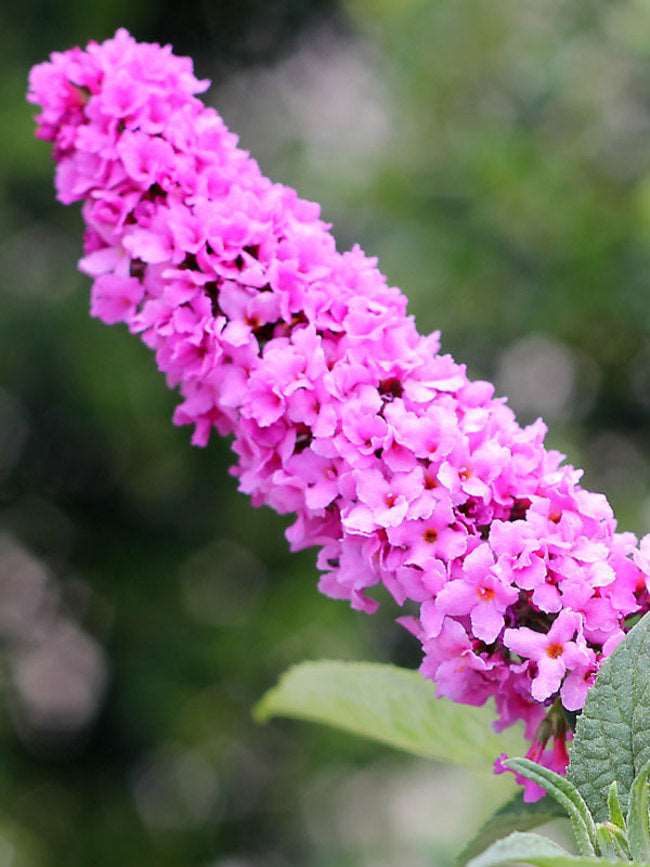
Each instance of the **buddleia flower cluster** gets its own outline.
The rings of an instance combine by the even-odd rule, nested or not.
[[[231,472],[253,504],[296,516],[286,535],[293,551],[316,546],[321,591],[368,613],[377,608],[371,589],[383,583],[398,604],[414,612],[399,619],[422,642],[422,674],[436,683],[439,695],[474,706],[495,699],[498,730],[522,719],[534,759],[561,772],[566,768],[571,714],[580,710],[602,659],[617,646],[636,616],[648,610],[650,540],[619,532],[607,499],[580,486],[581,473],[543,445],[546,429],[541,420],[523,428],[489,382],[469,380],[465,367],[440,351],[439,334],[419,335],[402,291],[393,287],[359,246],[340,253],[317,205],[265,177],[216,112],[197,97],[209,84],[194,77],[191,59],[174,56],[170,47],[136,42],[124,29],[108,40],[53,55],[31,71],[29,100],[40,107],[37,136],[53,143],[58,198],[64,205],[80,201],[86,228],[80,270],[92,278],[91,314],[108,324],[123,323],[154,352],[159,369],[181,396],[173,421],[194,427],[193,444],[205,446],[213,431],[231,438],[237,461]],[[535,800],[542,792],[529,782],[525,797]]]

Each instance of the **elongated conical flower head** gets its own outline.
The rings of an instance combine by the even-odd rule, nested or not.
[[[297,516],[286,535],[293,549],[317,546],[321,591],[367,612],[377,607],[369,589],[382,582],[400,606],[409,602],[416,614],[401,619],[424,646],[423,674],[437,683],[439,693],[461,703],[480,704],[494,696],[501,727],[523,718],[535,757],[562,771],[568,732],[562,710],[579,711],[601,660],[623,639],[628,618],[648,609],[649,543],[619,532],[606,497],[580,487],[580,473],[543,445],[545,427],[541,421],[523,429],[489,383],[469,380],[464,367],[440,352],[438,335],[419,335],[405,300],[359,247],[340,254],[317,205],[300,199],[294,190],[268,180],[216,113],[196,98],[208,85],[194,76],[191,60],[175,56],[169,47],[138,43],[122,29],[109,41],[55,54],[31,71],[29,100],[39,105],[38,136],[54,143],[57,197],[65,204],[82,201],[86,231],[81,270],[92,278],[91,313],[108,324],[123,323],[153,350],[159,368],[182,397],[174,421],[194,426],[193,443],[205,446],[212,431],[233,436],[234,474],[254,504]]]

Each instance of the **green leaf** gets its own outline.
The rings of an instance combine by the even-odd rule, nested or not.
[[[467,844],[457,858],[457,867],[465,867],[470,860],[485,850],[488,846],[508,834],[515,831],[528,831],[559,818],[567,818],[566,812],[557,802],[550,798],[545,798],[534,803],[525,803],[521,792],[505,804],[485,822],[471,842]]]
[[[535,834],[526,834],[516,833],[496,843],[485,852],[470,862],[466,867],[507,867],[507,865],[520,864],[533,865],[533,867],[611,867],[613,861],[603,858],[580,856],[571,856],[556,844],[545,838]],[[644,863],[636,867],[650,867],[648,863]]]
[[[597,827],[597,839],[599,851],[601,855],[614,861],[620,860],[629,862],[629,847],[624,833],[622,829],[610,822],[605,823],[599,823]]]
[[[599,853],[610,860],[615,861],[620,860],[618,856],[618,851],[615,840],[610,830],[603,824],[599,824],[597,828],[597,840]]]
[[[575,738],[572,745],[569,776],[583,796],[597,821],[603,821],[608,815],[608,789],[613,781],[617,781],[622,807],[627,809],[630,789],[636,775],[650,758],[650,617],[645,615],[601,668],[594,686],[589,690],[584,710],[578,719]]]
[[[639,773],[634,781],[630,792],[629,807],[627,818],[627,837],[631,855],[635,861],[650,860],[650,825],[648,779],[650,772],[650,762],[648,762]]]
[[[540,786],[563,807],[570,819],[575,836],[578,849],[582,855],[594,855],[598,850],[595,824],[587,805],[578,791],[572,783],[551,770],[525,758],[515,758],[505,762],[506,767],[531,780]]]
[[[333,661],[318,661],[299,664],[284,674],[277,685],[266,694],[255,708],[254,715],[259,722],[275,716],[284,716],[326,724],[427,758],[479,768],[491,768],[496,757],[503,752],[521,752],[525,745],[520,732],[516,730],[497,735],[492,729],[493,711],[488,707],[477,708],[460,705],[435,697],[435,687],[417,672],[382,664]]]
[[[622,829],[625,829],[626,824],[619,798],[617,782],[613,781],[608,790],[608,799],[607,797],[609,818],[612,823]]]

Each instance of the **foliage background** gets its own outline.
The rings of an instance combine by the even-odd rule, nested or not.
[[[313,555],[288,556],[278,516],[251,509],[227,474],[227,443],[195,451],[169,421],[173,402],[145,349],[120,329],[106,329],[87,317],[87,282],[75,272],[81,237],[78,213],[54,203],[48,148],[34,140],[24,93],[28,67],[54,49],[105,37],[122,24],[143,39],[170,41],[216,83],[209,96],[269,174],[321,202],[343,248],[357,240],[377,255],[390,279],[407,290],[422,330],[443,329],[444,346],[479,376],[494,378],[524,420],[543,414],[551,426],[550,442],[585,469],[589,487],[607,491],[625,528],[644,533],[650,526],[650,4],[641,0],[438,2],[431,0],[238,0],[116,0],[109,2],[26,0],[0,9],[0,245],[2,313],[0,317],[0,867],[110,867],[154,864],[158,867],[366,867],[447,865],[459,841],[506,792],[504,780],[475,780],[316,728],[278,722],[259,729],[249,717],[252,704],[288,664],[306,658],[374,659],[417,666],[415,645],[393,623],[394,605],[370,619],[316,594]]]

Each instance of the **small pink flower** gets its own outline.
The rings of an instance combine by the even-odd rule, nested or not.
[[[467,547],[467,532],[463,526],[454,523],[454,516],[449,503],[441,499],[432,514],[427,519],[406,520],[397,526],[389,528],[387,532],[389,541],[395,550],[395,559],[406,565],[414,565],[424,569],[435,558],[449,562],[463,555]]]
[[[490,675],[495,668],[495,663],[474,652],[472,641],[461,624],[450,618],[445,618],[440,632],[436,640],[424,642],[425,657],[420,669],[423,675],[435,681],[438,687],[437,694],[455,701],[481,706],[494,691],[495,679]]]
[[[566,672],[588,666],[591,662],[589,653],[581,636],[583,619],[581,615],[568,609],[560,612],[547,633],[541,633],[526,627],[505,630],[503,642],[509,650],[524,658],[537,662],[537,672],[532,681],[532,695],[538,701],[544,701],[558,691]],[[573,640],[578,632],[578,641]]]
[[[155,183],[163,182],[167,172],[172,169],[174,158],[174,151],[169,143],[158,137],[152,137],[140,132],[124,131],[117,145],[117,150],[128,176],[143,187],[148,187]]]
[[[108,75],[102,85],[101,98],[102,112],[113,117],[124,118],[134,113],[143,106],[147,99],[147,90],[125,69],[120,69],[113,75]]]
[[[495,641],[505,624],[504,614],[508,607],[516,602],[519,596],[517,589],[504,582],[497,572],[494,558],[489,546],[485,543],[476,548],[465,557],[462,569],[463,578],[451,580],[440,592],[434,602],[425,602],[422,607],[421,616],[426,635],[433,636],[437,635],[444,615],[464,616],[469,615],[474,635],[487,644],[491,644]]]
[[[290,479],[291,483],[303,490],[306,506],[312,510],[320,510],[327,507],[337,497],[339,492],[337,467],[332,460],[320,456],[307,449],[299,454],[294,454],[286,464],[286,470],[282,477]]]
[[[97,317],[108,325],[128,321],[134,314],[137,306],[143,298],[143,286],[137,279],[106,274],[97,278],[93,285],[91,293],[91,315]]]
[[[410,506],[420,496],[424,489],[422,468],[418,467],[410,473],[396,473],[387,478],[378,470],[374,469],[353,471],[353,476],[358,502],[345,511],[342,520],[344,527],[350,531],[368,534],[380,527],[386,528],[399,526],[405,519],[410,510]]]

